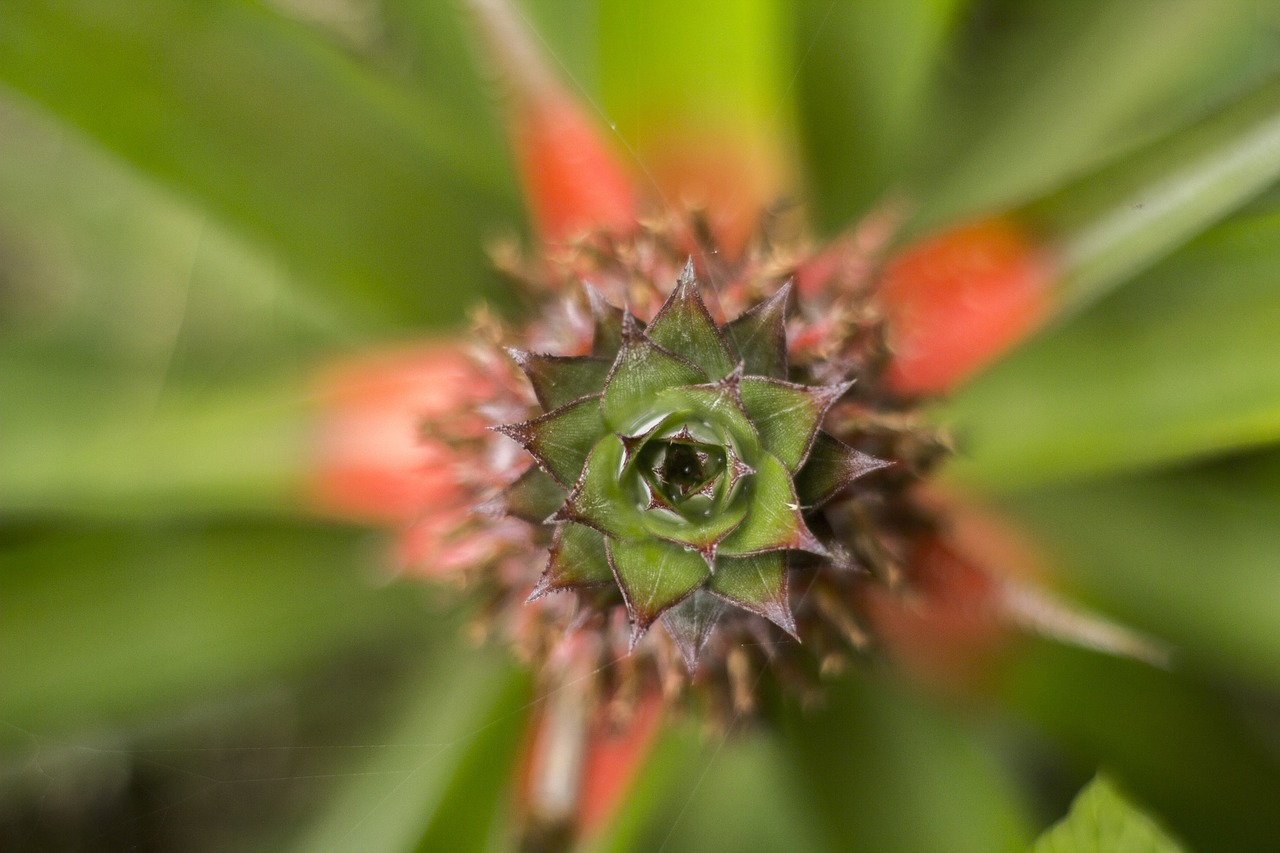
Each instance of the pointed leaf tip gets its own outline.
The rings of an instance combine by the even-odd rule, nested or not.
[[[547,412],[588,396],[597,395],[601,392],[612,363],[607,359],[590,356],[559,356],[527,352],[508,347],[507,352],[528,379],[539,402]]]
[[[718,561],[718,570],[708,583],[708,590],[727,602],[768,619],[798,641],[799,637],[789,601],[785,552],[771,552],[766,554],[737,558],[723,558]]]
[[[693,594],[668,610],[660,618],[661,624],[680,652],[691,678],[696,675],[698,657],[710,638],[726,605],[722,601],[703,590],[696,590]]]
[[[793,284],[789,281],[784,284],[769,298],[753,307],[722,327],[725,337],[731,342],[745,366],[746,374],[785,379],[788,372],[786,333],[786,319]]]
[[[685,358],[702,368],[713,379],[724,376],[732,370],[735,361],[723,334],[714,321],[702,298],[694,276],[691,259],[674,287],[647,330],[648,337],[657,344]]]
[[[696,287],[696,274],[692,255],[688,255],[686,261],[677,280],[677,286],[687,288]]]
[[[789,471],[796,471],[805,460],[823,418],[830,407],[850,389],[852,382],[823,386],[806,386],[775,379],[747,376],[740,385],[740,392],[744,408],[759,432],[763,445],[783,462]]]
[[[681,356],[658,345],[641,330],[636,319],[628,312],[623,313],[623,343],[613,364],[605,384],[602,406],[604,421],[612,430],[627,430],[638,411],[650,404],[654,395],[667,388],[705,382],[708,377],[703,370]]]
[[[803,506],[809,508],[820,506],[832,498],[853,481],[873,471],[888,467],[893,462],[874,457],[850,447],[827,433],[819,431],[810,450],[808,457],[795,478],[796,492]]]
[[[607,540],[606,547],[613,574],[622,592],[632,623],[634,644],[657,618],[705,583],[711,573],[701,555],[676,544],[654,539],[643,539],[635,541]]]
[[[577,524],[564,524],[557,528],[550,550],[548,564],[526,603],[530,603],[552,592],[604,585],[613,583],[613,576],[606,553],[604,536],[596,530]]]
[[[490,428],[521,444],[556,481],[567,488],[576,482],[594,443],[603,433],[600,410],[600,395],[596,394],[565,405],[531,420],[510,424],[497,425]]]
[[[782,550],[802,550],[822,556],[830,556],[828,551],[811,532],[803,519],[790,474],[780,460],[771,454],[765,452],[757,461],[757,470],[752,479],[753,492],[750,511],[743,522],[719,544],[718,556],[748,556]]]
[[[623,310],[609,302],[597,289],[584,281],[583,287],[593,319],[593,332],[592,355],[598,357],[615,358],[622,344]]]

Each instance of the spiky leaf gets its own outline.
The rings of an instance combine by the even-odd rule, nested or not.
[[[747,376],[741,383],[740,391],[743,407],[759,433],[765,449],[779,458],[790,471],[797,470],[806,457],[823,416],[831,405],[850,388],[852,383],[824,386],[806,386],[778,380]]]
[[[698,291],[691,259],[681,274],[674,289],[648,328],[647,333],[652,341],[665,348],[682,356],[705,370],[711,379],[719,379],[729,374],[734,369],[734,363],[722,334],[712,318]]]
[[[681,518],[673,513],[645,512],[643,519],[644,526],[652,535],[699,551],[712,558],[718,549],[718,545],[742,523],[748,514],[749,508],[747,501],[738,501],[718,512],[712,513],[703,518]]]
[[[790,298],[792,286],[789,281],[767,300],[758,304],[723,327],[723,331],[736,350],[748,374],[784,379],[787,375],[787,354],[785,328],[787,306]]]
[[[807,508],[817,507],[829,500],[852,481],[872,471],[885,467],[891,463],[866,454],[852,448],[823,431],[819,430],[804,464],[795,477],[796,491],[802,505]]]
[[[547,412],[585,397],[601,392],[611,367],[611,362],[605,358],[587,357],[568,357],[526,352],[512,348],[509,353],[528,378],[539,402]]]
[[[788,597],[785,552],[775,551],[752,556],[734,558],[724,557],[717,559],[714,573],[708,584],[709,590],[730,603],[766,618],[795,638],[796,628]]]
[[[660,540],[647,539],[638,541],[608,540],[606,545],[614,575],[621,590],[631,616],[633,644],[662,613],[683,599],[706,581],[711,571],[702,556],[681,546]]]
[[[648,533],[639,520],[640,513],[630,496],[626,494],[618,476],[625,452],[621,439],[613,435],[607,435],[592,449],[579,479],[565,504],[552,519],[558,521],[575,521],[616,537],[644,537]]]
[[[821,554],[826,552],[808,529],[801,515],[790,474],[780,460],[765,452],[757,461],[755,475],[751,478],[749,498],[751,505],[745,521],[720,543],[718,554],[722,556],[742,556],[788,548],[806,550]]]
[[[679,650],[690,673],[695,672],[698,656],[710,637],[713,630],[725,607],[724,602],[700,589],[662,614],[660,622]]]
[[[623,343],[609,375],[603,396],[603,421],[613,430],[628,430],[635,425],[631,421],[644,414],[654,394],[672,386],[690,385],[706,381],[706,374],[688,361],[658,346],[643,333],[629,315],[624,315]]]
[[[587,285],[585,290],[593,319],[593,333],[592,356],[613,359],[620,350],[623,337],[623,310],[611,304],[594,288]]]
[[[551,476],[537,466],[531,466],[504,491],[502,498],[506,510],[509,514],[534,524],[540,524],[547,520],[565,501],[567,493]]]
[[[569,589],[613,583],[613,576],[607,556],[604,535],[593,529],[579,524],[568,523],[558,526],[551,546],[548,564],[539,582],[529,597],[530,602],[549,593]]]
[[[686,412],[723,427],[732,438],[739,452],[748,463],[759,453],[760,441],[756,430],[743,407],[739,391],[740,376],[736,372],[717,383],[670,388],[660,391],[656,396],[656,402],[664,409],[675,412]]]
[[[595,395],[559,408],[529,421],[493,427],[498,431],[518,442],[536,458],[541,466],[562,485],[569,487],[575,483],[593,446],[603,432],[600,411],[600,397]]]

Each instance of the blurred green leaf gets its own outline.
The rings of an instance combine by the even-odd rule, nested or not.
[[[0,99],[0,358],[25,360],[119,378],[124,375],[160,386],[170,379],[207,380],[262,373],[265,364],[286,366],[354,339],[345,317],[300,293],[300,285],[282,266],[199,211],[41,112],[13,99]]]
[[[1280,212],[1273,208],[1223,224],[1074,320],[1040,337],[962,390],[943,413],[960,431],[963,455],[949,472],[957,481],[987,489],[1006,489],[1136,467],[1273,441],[1280,436],[1280,294],[1274,282],[1280,273]]]
[[[386,747],[378,750],[368,764],[355,769],[317,821],[300,831],[291,848],[301,851],[353,851],[357,853],[409,853],[413,851],[480,851],[493,834],[496,809],[509,788],[528,692],[527,680],[494,653],[456,649],[436,655],[432,664],[420,671],[408,688],[400,718],[388,729]]]
[[[786,721],[787,753],[796,764],[792,775],[819,816],[831,850],[880,852],[936,850],[986,852],[1022,850],[1031,839],[1031,828],[1009,768],[1001,766],[994,749],[973,721],[939,708],[880,680],[847,678],[830,686],[829,707],[808,716],[796,714]]]
[[[1045,230],[1062,267],[1062,286],[1068,307],[1091,299],[1144,267],[1225,214],[1263,191],[1280,176],[1280,80],[1274,80],[1226,109],[1147,147],[1037,203],[1025,211],[1032,221]]]
[[[676,769],[664,771],[668,781],[662,809],[651,809],[645,832],[632,837],[630,845],[620,844],[608,849],[644,851],[661,849],[666,853],[771,853],[782,849],[794,853],[817,853],[826,849],[820,826],[796,779],[782,743],[761,733],[743,732],[703,739],[702,749],[687,744],[683,759],[671,754]]]
[[[599,6],[598,63],[603,107],[619,134],[644,168],[647,138],[679,130],[717,133],[719,140],[737,135],[754,138],[779,134],[791,116],[784,93],[790,75],[786,18],[779,0],[745,0],[735,3],[731,14],[713,4],[692,4],[678,0],[626,0]]]
[[[902,180],[909,166],[916,164],[932,141],[920,132],[928,111],[926,107],[965,0],[933,0],[906,3],[884,0],[842,3],[825,0],[806,0],[796,4],[796,94],[817,218],[829,229],[843,228]]]
[[[35,99],[143,169],[180,189],[280,254],[291,267],[303,270],[356,319],[371,327],[453,319],[476,296],[472,286],[486,268],[481,245],[485,229],[512,216],[500,158],[485,156],[495,148],[483,125],[439,109],[421,92],[412,95],[351,60],[335,45],[255,5],[227,0],[155,4],[134,0],[104,5],[93,0],[64,0],[55,4],[25,4],[9,8],[0,35],[0,79]],[[470,68],[433,82],[433,86],[475,85]]]
[[[1215,671],[1233,672],[1280,688],[1280,642],[1275,605],[1280,599],[1280,575],[1274,568],[1280,546],[1280,458],[1273,452],[1244,458],[1230,468],[1231,473],[1191,471],[1049,489],[1022,495],[1007,508],[1031,524],[1064,581],[1075,594],[1126,622],[1174,643],[1179,660]]]
[[[1001,699],[1012,712],[1042,732],[1085,774],[1101,768],[1128,792],[1160,815],[1171,830],[1194,850],[1238,853],[1272,851],[1280,832],[1280,761],[1251,721],[1221,697],[1183,675],[1166,672],[1134,662],[1037,641],[1008,676]]]
[[[0,511],[9,514],[65,513],[110,518],[261,512],[297,512],[310,460],[313,424],[301,389],[266,381],[243,387],[194,390],[165,383],[163,377],[103,375],[14,359],[0,364],[0,398],[22,402],[0,409]]]
[[[1084,789],[1073,803],[1069,815],[1038,838],[1029,853],[1178,853],[1181,849],[1149,818],[1134,806],[1104,776],[1098,776]]]
[[[917,228],[927,228],[984,210],[1003,208],[1042,194],[1069,177],[1186,120],[1244,84],[1276,70],[1276,6],[1251,0],[1133,0],[1085,3],[1057,0],[1053,2],[978,4],[968,32],[971,41],[957,58],[931,112],[932,163],[913,184],[928,188]]]
[[[270,678],[302,663],[319,663],[341,646],[383,638],[421,623],[422,604],[415,590],[406,586],[378,587],[362,569],[375,551],[369,533],[314,526],[239,526],[87,530],[59,528],[56,535],[27,537],[0,550],[0,622],[5,640],[0,645],[0,711],[6,740],[22,729],[38,735],[80,727],[110,725],[259,679]]]
[[[705,765],[708,758],[705,741],[691,726],[668,722],[663,728],[651,752],[641,765],[629,792],[617,806],[617,811],[596,837],[585,839],[581,848],[588,853],[642,853],[661,841],[652,837],[670,816],[673,804]]]

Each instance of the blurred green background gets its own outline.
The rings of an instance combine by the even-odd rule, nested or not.
[[[494,236],[528,233],[491,88],[473,57],[463,4],[433,0],[11,0],[0,5],[0,849],[53,851],[502,850],[510,846],[509,780],[532,686],[503,652],[464,641],[465,606],[451,593],[388,577],[387,532],[311,519],[298,503],[308,460],[307,385],[319,365],[375,345],[444,334],[480,299],[512,309],[483,251]],[[780,700],[764,724],[728,739],[700,737],[694,721],[673,727],[595,849],[623,851],[996,851],[1025,849],[1099,769],[1194,850],[1280,849],[1280,453],[1280,225],[1272,160],[1279,159],[1280,4],[1270,0],[864,0],[758,0],[700,5],[663,0],[524,0],[521,14],[638,172],[663,110],[715,109],[791,145],[816,230],[832,235],[890,196],[913,201],[915,233],[990,211],[1045,203],[1074,234],[1108,226],[1090,194],[1060,189],[1145,172],[1201,117],[1239,100],[1248,123],[1214,132],[1171,197],[1192,212],[1080,285],[1094,300],[995,367],[937,412],[958,433],[963,451],[949,475],[1035,530],[1073,600],[1169,642],[1177,652],[1169,671],[1034,640],[980,700],[948,702],[875,668],[834,683],[826,707],[807,713]]]

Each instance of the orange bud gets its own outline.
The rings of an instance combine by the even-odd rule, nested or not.
[[[508,99],[508,127],[531,215],[544,241],[561,242],[583,232],[596,229],[626,230],[635,224],[635,201],[630,179],[586,112],[558,80],[529,36],[529,24],[504,0],[471,0],[487,60],[495,67]]]
[[[615,813],[653,747],[660,728],[663,704],[660,694],[655,691],[643,698],[625,725],[615,726],[603,718],[596,721],[587,746],[578,819],[584,835],[588,835],[602,828]]]
[[[542,238],[548,242],[560,242],[587,231],[598,229],[625,231],[635,223],[635,203],[629,181],[591,122],[576,103],[563,93],[550,93],[516,108],[511,121],[511,130],[527,201]]]
[[[1007,219],[992,219],[956,228],[915,244],[889,260],[881,288],[881,302],[889,318],[894,357],[887,379],[898,391],[914,394],[945,393],[1025,338],[1045,320],[1051,310],[1055,270],[1047,255],[1019,225]]]
[[[454,453],[442,442],[421,436],[423,421],[454,418],[460,429],[472,415],[474,403],[492,394],[491,380],[468,359],[460,343],[440,342],[365,356],[330,368],[317,379],[319,422],[307,498],[314,509],[324,515],[354,521],[401,524],[434,507],[447,508],[461,500],[461,489],[455,474]]]
[[[980,683],[1010,635],[1001,613],[1001,590],[996,580],[968,554],[961,551],[954,542],[938,537],[923,541],[912,554],[906,572],[908,587],[904,592],[891,591],[878,583],[868,583],[862,588],[861,603],[875,635],[889,653],[907,672],[930,686],[959,691]]]

